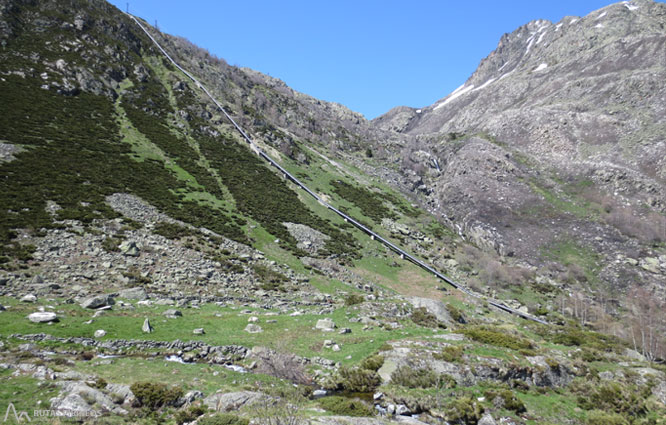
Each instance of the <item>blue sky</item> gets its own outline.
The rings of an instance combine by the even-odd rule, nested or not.
[[[555,22],[568,15],[582,16],[614,2],[610,0],[538,0],[474,1],[426,0],[422,1],[366,0],[295,0],[269,1],[251,0],[231,1],[197,0],[135,0],[129,2],[130,12],[158,25],[162,31],[184,37],[233,65],[249,67],[281,79],[294,89],[324,100],[338,102],[372,119],[396,106],[404,105],[418,107],[430,105],[462,84],[476,68],[481,60],[494,50],[502,34],[512,31],[531,20],[546,19]],[[125,11],[127,1],[111,0],[112,4]]]

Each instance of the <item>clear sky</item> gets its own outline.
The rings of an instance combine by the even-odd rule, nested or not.
[[[130,0],[129,11],[145,19],[167,33],[182,36],[233,65],[248,67],[281,79],[294,89],[324,100],[338,102],[371,119],[401,105],[420,107],[430,105],[464,83],[485,56],[494,50],[501,36],[532,20],[545,19],[555,22],[568,15],[581,16],[612,3],[612,0],[478,0],[474,1],[426,0],[419,1],[375,0],[286,0],[279,1],[256,0]],[[110,0],[113,4],[124,11],[128,1]]]

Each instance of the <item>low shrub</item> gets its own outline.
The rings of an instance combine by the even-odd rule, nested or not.
[[[516,397],[516,395],[510,390],[501,390],[497,391],[493,390],[489,390],[484,393],[484,395],[488,400],[492,401],[495,406],[499,408],[503,408],[507,410],[512,411],[518,414],[525,412],[526,408],[522,401]]]
[[[366,358],[361,362],[360,367],[363,369],[374,371],[377,371],[383,366],[385,358],[381,355],[373,355]]]
[[[452,319],[453,320],[461,324],[466,324],[467,322],[461,310],[451,304],[447,304],[446,307]]]
[[[337,415],[358,417],[367,416],[373,416],[375,413],[374,409],[358,399],[353,399],[337,396],[332,396],[328,397],[325,397],[319,400],[320,406],[326,410]]]
[[[404,365],[397,368],[391,375],[391,382],[397,385],[409,388],[430,388],[443,386],[449,388],[455,387],[455,380],[449,376],[439,374],[430,368],[415,368],[408,365]]]
[[[349,368],[343,367],[339,369],[336,380],[339,387],[350,392],[360,392],[362,393],[371,392],[382,382],[376,371],[360,368]]]
[[[194,231],[185,227],[175,223],[165,222],[158,222],[154,227],[153,232],[162,236],[169,239],[179,239],[186,236],[190,236],[194,234]]]
[[[446,346],[439,352],[433,354],[433,357],[438,360],[449,362],[456,362],[462,359],[463,352],[463,348],[458,346]]]
[[[588,415],[585,424],[588,425],[629,425],[629,422],[625,418],[618,414],[611,412],[607,412],[596,410],[592,410]]]
[[[143,382],[136,382],[129,387],[141,405],[152,410],[156,410],[162,407],[171,405],[177,401],[183,394],[183,390],[177,386],[169,387],[165,384],[161,383]]]
[[[533,348],[531,342],[523,338],[506,333],[506,331],[502,331],[488,327],[479,326],[463,329],[461,332],[469,338],[482,343],[516,350],[520,350]]]
[[[435,315],[427,311],[426,307],[420,307],[413,310],[412,314],[410,315],[410,319],[415,323],[420,326],[431,328],[445,327],[445,325],[439,321]]]
[[[181,424],[192,422],[201,416],[206,412],[205,408],[201,406],[192,406],[186,409],[180,410],[174,414],[174,418],[178,425],[183,425]]]
[[[625,385],[615,382],[604,382],[600,384],[593,384],[586,382],[573,386],[572,390],[578,394],[577,403],[580,407],[586,410],[599,410],[621,414],[635,418],[643,416],[649,411],[646,401],[650,395],[651,391],[646,387],[640,388],[635,386]]]
[[[356,294],[349,294],[345,299],[345,304],[346,306],[350,306],[363,303],[365,299],[362,295]]]
[[[483,407],[476,402],[473,398],[467,396],[465,397],[457,398],[451,401],[445,408],[445,419],[452,424],[469,425],[476,425],[481,418],[483,411]]]
[[[197,421],[198,425],[249,425],[249,420],[230,413],[219,413],[214,415],[202,418]]]

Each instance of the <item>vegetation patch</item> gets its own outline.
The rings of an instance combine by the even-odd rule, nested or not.
[[[319,405],[326,410],[337,415],[357,417],[372,416],[375,414],[374,409],[362,401],[357,399],[353,399],[337,396],[329,396],[331,397],[326,397],[319,400]]]
[[[343,181],[338,180],[334,180],[329,183],[337,195],[355,205],[360,209],[364,216],[371,218],[379,224],[383,218],[389,218],[394,219],[398,217],[388,207],[384,205],[381,194],[362,188],[351,185]]]
[[[410,365],[404,365],[397,368],[391,375],[391,382],[395,384],[408,388],[452,388],[456,386],[456,381],[451,377],[447,375],[438,373],[428,367],[422,368],[416,368]]]
[[[425,307],[420,307],[414,309],[409,318],[416,324],[420,326],[431,328],[446,328],[446,326],[438,320],[436,316],[428,311]]]
[[[142,406],[154,411],[164,406],[169,406],[174,404],[183,394],[183,389],[177,386],[170,387],[163,383],[143,382],[136,382],[130,386],[130,389]]]
[[[524,350],[534,348],[531,342],[523,338],[513,335],[501,330],[487,326],[476,326],[463,329],[460,331],[465,335],[471,339],[481,343],[517,350]]]

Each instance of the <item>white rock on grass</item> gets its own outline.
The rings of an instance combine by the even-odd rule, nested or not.
[[[105,336],[106,335],[106,331],[101,329],[94,331],[94,337],[97,338],[101,338]]]
[[[58,321],[56,313],[50,312],[36,312],[26,316],[30,321],[36,323],[43,323],[54,322]]]
[[[329,318],[324,318],[326,319],[321,319],[317,321],[315,328],[318,329],[325,331],[332,331],[337,327],[335,323]]]
[[[22,302],[33,303],[37,301],[37,297],[35,295],[31,294],[26,294],[19,300]]]

